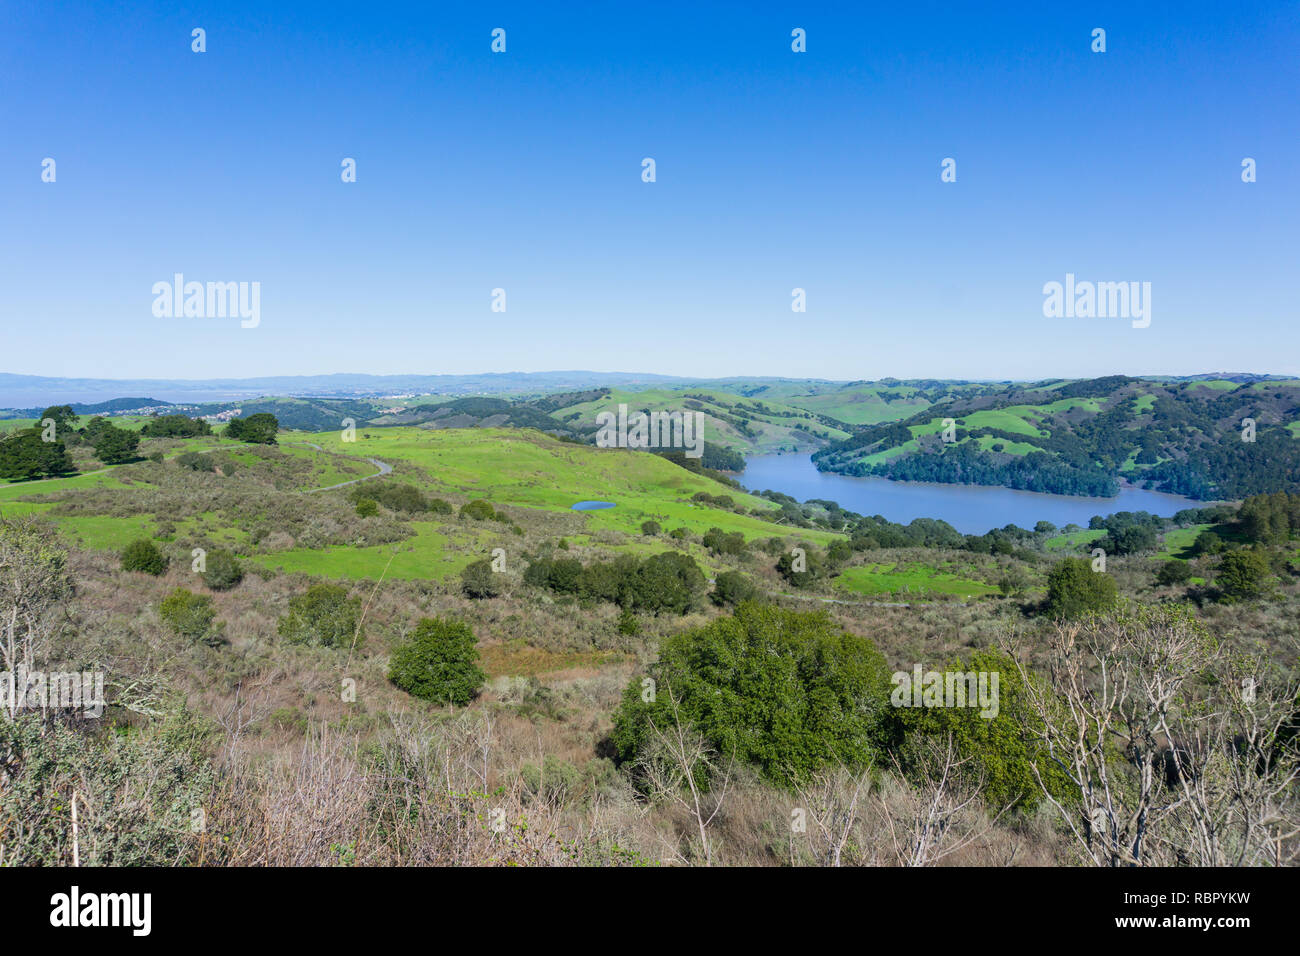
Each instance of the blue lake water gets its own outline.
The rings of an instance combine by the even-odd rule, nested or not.
[[[803,502],[813,497],[835,501],[845,509],[866,515],[879,515],[903,525],[918,517],[942,519],[964,534],[980,534],[1012,523],[1030,530],[1041,519],[1061,527],[1071,523],[1086,527],[1091,517],[1122,511],[1146,511],[1159,516],[1170,516],[1183,508],[1204,507],[1205,503],[1175,495],[1128,487],[1112,498],[1053,495],[988,486],[903,482],[877,477],[856,478],[818,471],[808,455],[791,454],[750,457],[738,479],[745,487],[756,492],[766,490],[780,491]]]
[[[586,500],[575,503],[571,506],[571,510],[583,511],[607,509],[615,507],[615,503],[595,500]]]

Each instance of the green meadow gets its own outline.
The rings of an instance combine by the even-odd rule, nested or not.
[[[951,595],[969,599],[998,593],[998,588],[983,582],[967,578],[920,563],[875,563],[846,568],[835,580],[833,586],[837,590],[862,595]]]

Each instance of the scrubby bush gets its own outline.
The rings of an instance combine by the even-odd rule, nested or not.
[[[808,588],[819,582],[826,574],[827,569],[824,561],[812,546],[805,542],[800,544],[798,548],[785,551],[778,560],[776,570],[788,583],[797,588]]]
[[[728,533],[717,527],[712,527],[702,536],[702,544],[707,548],[717,554],[724,554],[736,556],[744,554],[745,542],[743,533],[738,532]]]
[[[218,549],[208,553],[205,558],[205,568],[201,576],[207,586],[216,592],[232,589],[243,580],[243,570],[233,554],[227,550]]]
[[[216,622],[216,611],[211,596],[198,594],[183,588],[175,588],[159,605],[158,612],[161,619],[174,633],[193,641],[199,641],[215,647],[224,642],[224,622]]]
[[[451,515],[454,511],[453,505],[441,498],[432,498],[428,500],[429,511],[435,514],[442,515]]]
[[[418,488],[402,482],[394,481],[366,482],[364,489],[355,485],[352,495],[354,502],[369,498],[391,511],[410,513],[422,513],[430,510],[430,502]]]
[[[475,696],[487,677],[477,664],[478,656],[474,634],[467,624],[454,618],[425,618],[419,622],[409,641],[395,650],[390,664],[389,679],[395,686],[420,699],[464,706]]]
[[[1164,586],[1173,586],[1187,583],[1191,577],[1191,567],[1186,561],[1173,559],[1163,562],[1156,572],[1155,579],[1157,585]]]
[[[1266,591],[1271,570],[1267,555],[1261,550],[1250,548],[1231,551],[1221,557],[1215,580],[1221,600],[1229,603],[1258,597]]]
[[[5,754],[4,786],[0,786],[0,820],[6,821],[2,836],[6,867],[67,867],[74,863],[69,812],[74,793],[84,814],[78,853],[81,867],[162,867],[199,865],[216,861],[225,854],[222,846],[203,847],[192,830],[192,808],[210,806],[218,778],[205,751],[211,724],[170,701],[165,712],[133,724],[129,731],[97,733],[35,712],[0,721],[0,753]]]
[[[747,601],[753,600],[759,593],[757,586],[745,575],[739,572],[731,571],[718,573],[714,583],[714,588],[710,595],[711,600],[718,606],[735,606]]]
[[[360,644],[362,639],[358,625],[361,609],[361,599],[349,596],[348,589],[340,585],[319,584],[311,586],[305,593],[290,598],[287,613],[277,622],[277,633],[288,644],[312,644],[327,647],[349,647]]]
[[[211,456],[194,452],[184,452],[174,459],[177,466],[196,471],[209,472],[214,471],[214,463]]]
[[[283,707],[277,709],[267,716],[265,720],[265,726],[278,730],[291,732],[300,735],[306,734],[309,724],[307,716],[295,707]]]
[[[845,563],[852,557],[853,549],[848,540],[841,539],[837,539],[828,546],[826,553],[827,560],[831,563],[837,565]]]
[[[668,611],[683,614],[697,605],[706,583],[704,574],[692,558],[675,552],[664,552],[640,560],[630,555],[621,555],[608,562],[594,562],[586,567],[576,558],[539,558],[530,563],[524,574],[525,584],[547,588],[561,594],[578,596],[584,600],[616,603],[625,608],[658,614]]]
[[[884,657],[869,640],[841,630],[825,612],[795,612],[771,605],[743,604],[732,615],[661,641],[659,661],[649,669],[656,690],[651,701],[644,700],[641,675],[631,679],[616,715],[610,741],[621,763],[653,758],[657,736],[675,733],[677,722],[699,731],[719,754],[756,765],[769,778],[782,783],[801,779],[821,767],[839,765],[860,769],[882,756],[891,732],[889,672]]]
[[[491,520],[496,517],[496,513],[492,506],[489,502],[481,500],[475,500],[467,503],[460,508],[460,515],[476,520]]]
[[[361,498],[356,501],[355,512],[360,517],[371,517],[376,516],[379,512],[379,505],[374,499],[368,498]]]
[[[1212,531],[1206,530],[1199,533],[1193,543],[1192,548],[1193,555],[1199,556],[1218,554],[1224,550],[1224,543],[1220,536]]]
[[[468,564],[461,573],[462,591],[466,596],[477,599],[498,597],[502,592],[501,582],[498,572],[494,571],[491,560],[481,559]]]
[[[660,534],[662,530],[662,526],[657,521],[651,520],[647,520],[641,524],[640,529],[642,534],[646,536],[655,536]]]
[[[1074,792],[1068,780],[1052,760],[1032,745],[1043,723],[1034,713],[1016,662],[995,650],[974,651],[968,663],[956,660],[935,672],[943,685],[940,694],[946,694],[948,675],[956,677],[975,676],[975,687],[967,680],[953,680],[954,706],[918,706],[927,690],[915,688],[915,673],[896,676],[891,698],[898,727],[901,763],[909,774],[921,768],[930,742],[941,749],[951,740],[959,757],[968,763],[964,769],[969,776],[983,781],[985,801],[995,809],[1013,805],[1029,811],[1042,800],[1039,776],[1056,798],[1068,800]],[[983,676],[986,699],[979,699],[979,676]]]
[[[166,558],[150,539],[139,539],[129,544],[121,554],[122,569],[126,571],[141,572],[156,576],[164,574],[168,563]]]
[[[1100,612],[1112,607],[1117,601],[1118,593],[1114,580],[1107,573],[1093,571],[1089,561],[1081,558],[1066,558],[1049,572],[1047,580],[1048,586],[1045,612],[1054,617],[1077,618],[1091,612]]]

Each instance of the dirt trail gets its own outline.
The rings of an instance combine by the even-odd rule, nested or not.
[[[368,457],[364,459],[379,469],[375,474],[342,482],[329,486],[307,490],[303,493],[313,493],[321,491],[336,489],[374,478],[389,474],[393,471],[393,467],[389,464],[378,459]],[[324,448],[314,443],[308,442],[294,442],[289,444],[309,447],[324,453]]]

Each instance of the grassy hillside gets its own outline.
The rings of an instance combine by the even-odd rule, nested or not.
[[[952,396],[898,422],[867,427],[814,455],[820,469],[854,475],[881,475],[896,479],[988,484],[1067,494],[1114,495],[1121,480],[1202,499],[1230,499],[1279,488],[1300,489],[1300,445],[1294,425],[1300,409],[1300,387],[1293,381],[1235,381],[1216,379],[1171,382],[1114,376],[1095,380],[1005,386],[999,390]]]
[[[74,586],[51,603],[50,667],[108,669],[106,719],[81,723],[58,754],[17,767],[24,787],[50,773],[52,795],[78,790],[98,812],[82,830],[81,861],[166,863],[319,864],[562,862],[609,865],[700,862],[699,827],[646,787],[645,764],[620,756],[620,718],[683,637],[770,621],[744,647],[704,646],[689,658],[709,680],[763,670],[769,677],[745,690],[758,733],[805,718],[806,705],[823,676],[880,667],[881,674],[980,659],[1012,676],[998,649],[1011,640],[1046,681],[1045,654],[1059,632],[1048,611],[1049,581],[1060,560],[1120,541],[1102,577],[1132,606],[1181,604],[1219,642],[1293,667],[1300,574],[1300,498],[1193,511],[1168,520],[1128,514],[1091,530],[1008,527],[975,537],[922,518],[905,527],[836,508],[754,496],[650,453],[590,447],[524,428],[412,426],[317,432],[281,431],[274,446],[236,443],[222,436],[143,439],[137,461],[104,467],[79,444],[81,475],[0,485],[0,555],[10,566],[66,568]],[[713,863],[800,864],[820,859],[808,839],[787,839],[792,794],[752,761],[730,766],[725,810],[709,828]],[[872,819],[859,826],[845,851],[853,862],[901,862],[895,851],[935,783],[908,755],[932,738],[885,705],[887,750],[870,770]],[[1072,863],[1068,830],[1028,805],[1006,816],[1002,793],[989,796],[976,784],[971,820],[985,835],[962,854],[966,862]],[[463,702],[420,696],[394,678],[394,665],[434,620],[464,628],[482,673]],[[67,863],[65,800],[49,807],[11,799],[0,810],[25,816],[27,829],[0,828],[7,861]],[[1247,528],[1267,537],[1259,593],[1234,598],[1233,562],[1257,553]],[[233,552],[243,578],[216,580],[193,569],[194,550]],[[1018,723],[995,738],[986,768],[1017,759]],[[122,551],[144,541],[166,560],[154,570],[128,569]],[[797,667],[783,662],[811,629],[826,634]],[[845,714],[876,712],[871,692],[845,691]],[[1023,400],[990,421],[1046,422]],[[178,592],[207,613],[196,628],[174,614]],[[203,805],[214,841],[193,835],[187,821],[190,806]],[[142,805],[147,810],[108,828],[99,808]],[[593,498],[616,503],[609,511],[573,512],[572,503]],[[504,835],[479,823],[500,809],[509,815]],[[796,748],[840,738],[813,727]],[[321,619],[302,616],[315,600],[329,609]],[[167,823],[167,841],[152,840],[154,819]],[[1016,720],[1016,697],[1006,696],[1007,720]],[[475,566],[492,586],[476,591]]]

